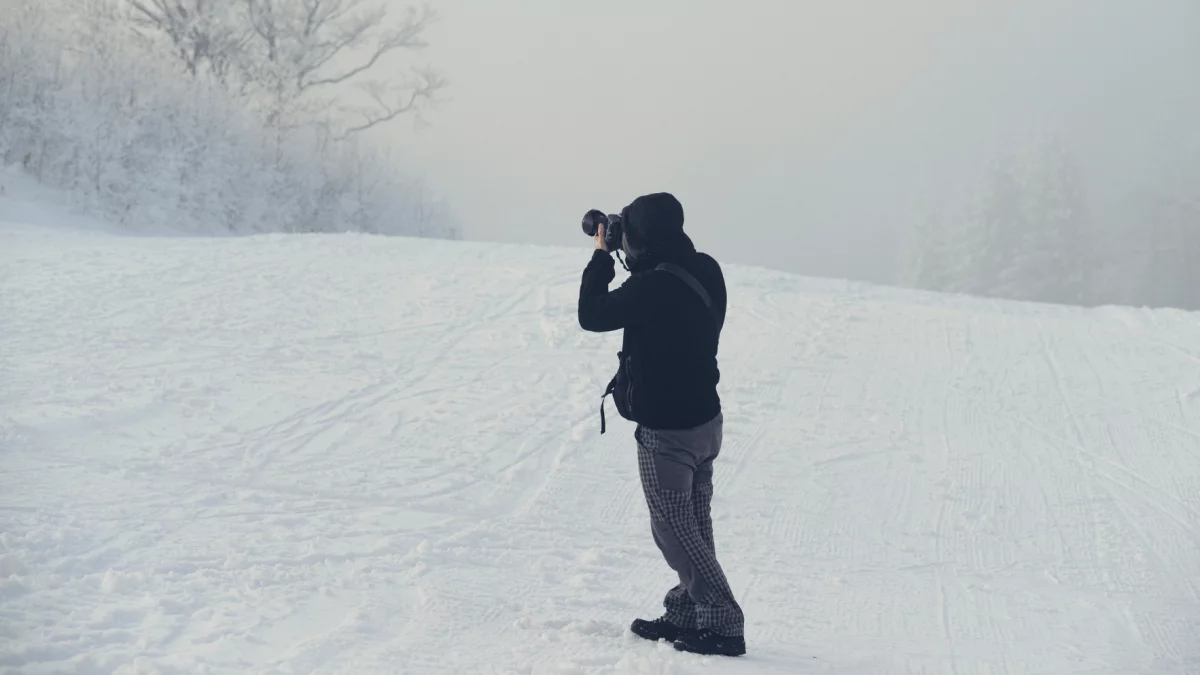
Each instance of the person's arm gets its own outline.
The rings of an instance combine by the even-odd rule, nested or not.
[[[653,315],[653,300],[652,287],[647,284],[648,277],[636,275],[631,277],[616,290],[609,292],[608,286],[615,276],[614,261],[604,250],[597,249],[584,271],[581,283],[578,310],[579,324],[585,330],[595,332],[608,332],[646,321]]]

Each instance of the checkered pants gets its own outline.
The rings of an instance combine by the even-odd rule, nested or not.
[[[649,508],[654,539],[667,562],[679,575],[680,583],[668,591],[664,600],[665,618],[675,624],[689,629],[706,628],[727,636],[743,636],[744,618],[716,556],[710,507],[713,494],[712,463],[720,449],[722,417],[718,416],[713,421],[689,430],[655,430],[639,427],[637,431],[639,468],[643,489]]]

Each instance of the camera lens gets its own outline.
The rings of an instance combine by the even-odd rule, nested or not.
[[[608,220],[605,214],[601,211],[594,209],[586,213],[582,221],[582,227],[583,231],[586,235],[594,237],[598,230],[598,226],[602,224],[607,225]]]

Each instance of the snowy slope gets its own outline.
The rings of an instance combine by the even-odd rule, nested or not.
[[[342,236],[268,236],[240,239],[159,239],[0,225],[0,673],[844,673],[849,674],[1200,673],[1200,315],[1169,311],[1083,310],[984,301],[813,280],[752,269],[728,269],[731,306],[721,357],[727,426],[714,503],[718,550],[746,610],[749,656],[736,662],[684,655],[626,634],[633,616],[655,616],[672,576],[654,548],[637,480],[631,426],[619,420],[598,436],[597,398],[614,367],[618,335],[585,335],[574,319],[578,277],[589,251]]]

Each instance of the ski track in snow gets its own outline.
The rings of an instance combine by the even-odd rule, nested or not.
[[[598,435],[598,396],[615,367],[620,334],[586,335],[574,318],[578,278],[589,252],[352,236],[268,236],[239,239],[156,239],[5,226],[0,236],[0,673],[845,673],[849,674],[1200,673],[1200,314],[1111,308],[1084,310],[917,293],[730,267],[730,314],[721,352],[727,442],[716,467],[715,529],[721,559],[747,614],[748,657],[734,661],[692,656],[632,638],[625,628],[634,616],[654,617],[673,578],[651,541],[629,426],[610,407],[610,433]]]

